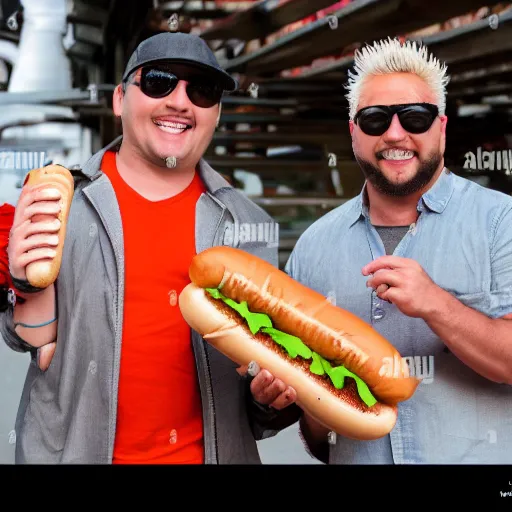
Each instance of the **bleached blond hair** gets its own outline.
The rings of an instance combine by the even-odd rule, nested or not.
[[[407,41],[403,43],[398,39],[389,38],[356,50],[354,58],[354,73],[349,70],[348,74],[349,78],[346,87],[348,91],[346,97],[349,103],[349,116],[352,121],[356,113],[362,87],[369,76],[400,72],[413,73],[425,81],[435,95],[440,115],[444,115],[446,106],[446,86],[449,81],[446,65],[442,63],[428,51],[427,47],[414,41]]]

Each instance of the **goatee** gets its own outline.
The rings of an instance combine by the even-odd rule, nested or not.
[[[366,179],[378,190],[384,194],[388,195],[401,197],[416,193],[425,187],[432,179],[438,169],[442,159],[442,153],[434,153],[425,160],[420,160],[420,165],[415,175],[409,181],[402,183],[394,183],[389,180],[378,167],[367,161],[355,155],[355,157]]]

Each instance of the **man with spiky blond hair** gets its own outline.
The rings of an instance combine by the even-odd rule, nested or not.
[[[356,51],[354,69],[348,80],[349,122],[354,154],[366,179],[361,194],[320,218],[300,237],[285,268],[290,275],[369,323],[395,346],[406,361],[411,373],[422,380],[411,399],[399,403],[397,423],[389,435],[373,441],[357,441],[334,435],[305,414],[299,422],[309,453],[328,464],[491,464],[512,462],[512,251],[512,198],[451,173],[445,166],[447,68],[422,45],[388,38]]]

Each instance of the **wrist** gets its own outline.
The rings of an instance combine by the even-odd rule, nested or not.
[[[45,290],[45,288],[36,287],[30,284],[27,279],[23,279],[17,278],[10,274],[10,277],[13,287],[18,295],[24,298],[26,298],[30,295],[35,293],[39,293]]]
[[[54,285],[52,284],[37,293],[22,294],[18,294],[17,290],[12,288],[9,291],[9,299],[10,305],[13,311],[13,322],[21,325],[23,323],[33,325],[41,324],[49,321],[57,317],[56,291]]]
[[[13,283],[10,289],[16,295],[16,304],[23,304],[27,302],[39,301],[44,300],[44,298],[54,293],[54,283],[45,288],[37,289],[37,291],[29,292],[19,290]]]
[[[428,307],[422,316],[423,319],[429,326],[433,323],[437,323],[447,316],[449,319],[454,297],[449,292],[436,285],[436,291],[428,302]]]
[[[19,305],[13,306],[12,317],[12,323],[14,332],[26,343],[32,347],[38,348],[51,342],[55,341],[57,334],[57,325],[58,319],[55,288],[53,284],[38,293],[30,294],[24,303],[18,302]]]

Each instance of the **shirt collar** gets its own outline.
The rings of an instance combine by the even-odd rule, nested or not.
[[[426,207],[431,211],[435,213],[442,213],[446,207],[453,193],[454,187],[454,174],[445,167],[432,187],[426,192],[422,196],[418,202],[417,208],[421,213]],[[356,198],[349,213],[348,214],[351,226],[357,221],[363,217],[369,218],[366,189],[366,180],[360,193]]]
[[[453,193],[454,187],[454,174],[445,167],[433,186],[423,195],[418,204],[418,210],[421,211],[420,206],[421,203],[425,204],[430,210],[436,213],[442,213],[446,207]]]

